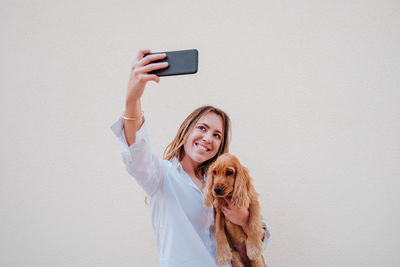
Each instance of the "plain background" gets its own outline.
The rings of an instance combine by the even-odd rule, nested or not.
[[[144,95],[143,104],[154,151],[159,155],[173,138],[181,122],[193,110],[202,104],[212,104],[225,110],[234,122],[231,149],[249,169],[260,197],[264,219],[272,228],[271,242],[264,254],[270,266],[400,266],[399,215],[400,193],[400,91],[400,1],[217,1],[2,1],[0,5],[1,50],[0,89],[1,146],[0,215],[0,266],[158,266],[158,256],[148,208],[144,205],[144,193],[124,169],[117,140],[108,127],[122,114],[130,65],[140,48],[149,48],[156,52],[195,48],[199,50],[199,72],[195,75],[162,78],[159,84],[149,83]]]

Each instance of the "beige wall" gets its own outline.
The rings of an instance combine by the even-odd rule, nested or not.
[[[144,203],[144,194],[124,170],[118,144],[108,126],[123,112],[125,93],[130,64],[138,49],[145,48],[161,51],[195,48],[199,49],[199,72],[195,75],[162,78],[160,84],[150,84],[145,92],[143,103],[154,150],[160,155],[175,133],[182,120],[195,108],[203,104],[213,104],[227,111],[233,122],[233,140],[231,149],[250,170],[260,196],[265,221],[271,224],[273,238],[265,254],[271,267],[304,266],[400,266],[399,216],[400,102],[399,1],[234,1],[183,1],[151,3],[144,1],[22,1],[2,1],[0,8],[1,57],[0,84],[1,152],[0,209],[0,266],[158,266],[158,257],[149,212]]]

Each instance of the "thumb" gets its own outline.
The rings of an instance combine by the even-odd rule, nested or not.
[[[224,198],[227,203],[230,208],[231,206],[231,200],[228,198],[226,197]]]

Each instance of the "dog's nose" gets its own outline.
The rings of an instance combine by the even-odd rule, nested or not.
[[[220,187],[215,187],[214,190],[217,195],[218,195],[222,193],[222,188]]]

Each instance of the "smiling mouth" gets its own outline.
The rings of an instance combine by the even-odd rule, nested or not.
[[[195,143],[196,146],[201,150],[206,151],[210,151],[210,149],[198,143]]]

